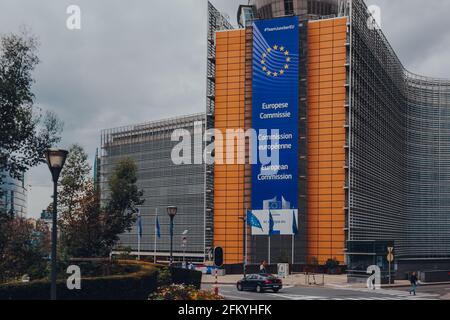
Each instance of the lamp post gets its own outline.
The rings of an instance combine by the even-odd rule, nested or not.
[[[52,149],[48,149],[45,153],[46,160],[49,168],[52,175],[53,183],[53,205],[52,228],[52,237],[51,260],[51,300],[56,300],[56,290],[57,268],[57,185],[59,178],[61,172],[66,160],[69,151],[64,150]]]
[[[187,236],[189,231],[187,230],[185,230],[182,234],[182,239],[181,243],[183,250],[183,268],[185,268],[186,264],[186,254],[187,240]]]
[[[170,219],[170,267],[173,263],[173,233],[174,225],[173,221],[177,213],[177,207],[175,206],[168,206],[167,209],[167,213]]]

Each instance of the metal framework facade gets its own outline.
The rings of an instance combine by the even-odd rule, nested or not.
[[[336,15],[338,12],[340,0],[252,0],[250,3],[256,7],[259,18],[264,19],[268,19],[292,15],[314,15],[321,16]]]
[[[233,27],[224,15],[223,16],[208,0],[208,10],[207,15],[208,19],[207,32],[207,80],[206,130],[214,129],[215,125],[214,112],[215,114],[215,93],[216,71],[216,32],[223,30],[232,30]],[[204,201],[205,221],[205,251],[211,255],[214,248],[214,169],[214,165],[204,164],[204,183],[205,197]],[[208,139],[212,139],[212,137],[207,137]]]
[[[205,199],[204,182],[205,177],[204,164],[175,165],[172,160],[172,150],[179,142],[170,140],[175,129],[181,129],[189,132],[191,139],[192,160],[195,152],[199,152],[203,155],[202,150],[194,149],[194,140],[203,141],[203,135],[206,121],[204,113],[183,117],[102,131],[101,138],[100,184],[102,201],[106,200],[109,195],[108,181],[114,167],[122,158],[130,158],[136,161],[138,168],[138,188],[144,191],[145,202],[140,208],[142,218],[143,234],[141,241],[141,250],[143,255],[153,255],[155,250],[155,232],[156,212],[157,210],[161,233],[161,239],[156,239],[156,249],[159,257],[167,256],[169,249],[169,219],[166,212],[167,205],[174,205],[178,207],[178,212],[175,219],[174,238],[174,248],[175,256],[181,257],[184,250],[181,245],[181,235],[185,230],[189,230],[186,257],[196,258],[200,261],[204,261],[206,252],[205,247],[206,236],[204,203]],[[118,247],[122,248],[131,247],[132,251],[137,251],[137,229],[135,225],[130,232],[121,235]]]
[[[368,27],[369,16],[364,0],[351,0],[351,11],[348,75],[349,80],[348,93],[349,120],[348,187],[348,241],[395,240],[396,255],[401,259],[444,258],[450,256],[450,166],[450,81],[430,78],[414,75],[405,69],[380,29]]]

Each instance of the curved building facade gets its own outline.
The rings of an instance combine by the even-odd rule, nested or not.
[[[324,16],[336,14],[338,13],[338,8],[339,0],[252,0],[251,2],[256,8],[258,17],[261,19],[267,19],[286,16],[295,15],[301,16],[302,15],[313,15]]]
[[[353,266],[362,265],[360,252],[369,250],[366,244],[380,241],[395,248],[396,258],[414,269],[426,266],[434,268],[446,259],[450,258],[450,81],[415,75],[404,67],[380,29],[366,27],[369,17],[365,3],[361,0],[352,0],[350,21],[348,75],[349,122],[348,131],[349,142],[348,162],[348,204],[346,211],[348,222],[348,262]]]
[[[28,190],[27,190],[25,178],[19,179],[13,179],[7,174],[0,172],[2,176],[2,184],[0,185],[1,191],[0,206],[0,210],[4,210],[12,215],[17,216],[26,217],[27,213],[27,198]]]
[[[408,222],[407,231],[408,236],[406,245],[408,249],[406,255],[410,257],[421,256],[430,258],[440,257],[444,254],[450,258],[450,118],[450,81],[430,78],[425,77],[406,72],[406,95],[407,101],[406,124],[407,128],[406,151],[407,156],[406,161],[406,196]]]

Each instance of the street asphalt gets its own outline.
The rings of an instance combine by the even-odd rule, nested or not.
[[[450,291],[450,285],[432,286],[425,286],[419,287],[416,296],[410,295],[407,288],[384,289],[372,290],[361,288],[350,288],[344,287],[340,288],[318,287],[298,287],[288,286],[278,293],[268,292],[260,294],[253,292],[239,292],[234,285],[228,284],[226,285],[219,285],[219,294],[223,296],[228,300],[313,300],[370,300],[442,300],[449,299]],[[215,285],[205,284],[202,289],[212,289]]]

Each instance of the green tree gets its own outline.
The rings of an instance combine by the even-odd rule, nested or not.
[[[47,274],[47,261],[50,251],[50,234],[48,229],[43,222],[33,222],[24,218],[7,216],[0,214],[0,219],[2,220],[1,229],[2,235],[8,240],[2,242],[0,246],[0,282],[3,282],[16,279],[28,273],[32,279],[44,278]]]
[[[109,180],[109,191],[110,189],[109,199],[105,208],[104,225],[104,238],[106,247],[112,248],[119,239],[119,235],[127,231],[130,231],[133,225],[136,221],[137,206],[144,204],[143,195],[143,191],[138,190],[137,184],[137,165],[131,158],[125,158],[116,165]]]
[[[87,186],[91,183],[91,179],[89,175],[91,171],[91,167],[88,162],[88,155],[80,145],[76,144],[69,149],[69,154],[62,172],[59,187],[58,197],[62,212],[70,214],[73,210],[75,205],[80,203],[79,199],[84,196]]]
[[[87,161],[81,147],[77,146],[72,160],[72,169],[66,172],[67,183],[62,183],[61,192],[66,195],[66,205],[62,206],[61,216],[59,220],[61,235],[61,252],[64,257],[95,257],[107,255],[119,239],[119,235],[130,229],[135,221],[136,206],[143,203],[141,198],[143,194],[136,186],[137,178],[137,167],[132,160],[126,159],[118,163],[111,176],[109,185],[111,192],[110,199],[104,207],[101,206],[99,192],[94,187],[92,179],[82,177],[88,170]]]
[[[63,213],[59,222],[61,233],[61,245],[64,256],[72,257],[95,257],[107,255],[107,249],[105,246],[103,238],[103,212],[100,207],[100,201],[98,192],[94,188],[92,181],[85,185],[85,190],[83,195],[75,200],[72,212],[67,211]]]
[[[48,112],[44,114],[34,106],[34,95],[32,91],[33,79],[32,74],[39,61],[37,54],[38,41],[34,36],[30,36],[27,30],[17,34],[0,35],[0,160],[0,171],[6,172],[14,178],[20,178],[24,172],[44,161],[44,150],[60,141],[60,134],[62,130],[62,124],[53,113]]]

